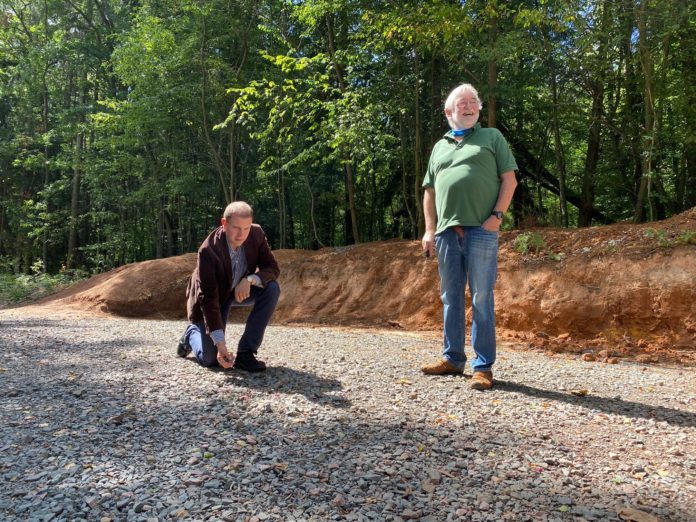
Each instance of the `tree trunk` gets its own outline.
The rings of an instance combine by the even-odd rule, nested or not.
[[[277,171],[278,209],[279,216],[278,217],[279,221],[278,226],[278,244],[280,249],[286,248],[286,218],[285,199],[284,180],[282,164],[282,160],[280,154],[280,150],[278,150],[278,163],[279,167]]]
[[[84,115],[81,115],[78,120],[78,131],[75,140],[75,154],[73,162],[73,172],[71,192],[71,215],[69,227],[69,234],[66,261],[66,269],[74,268],[75,256],[78,240],[78,230],[80,189],[83,165],[84,139],[85,138],[83,126],[85,121]],[[85,107],[88,92],[87,77],[87,72],[84,71],[79,85],[80,91],[80,95],[79,106],[81,110]]]
[[[502,119],[498,123],[498,127],[511,145],[518,165],[520,170],[520,181],[523,181],[525,177],[533,175],[538,176],[538,181],[545,188],[555,194],[559,193],[559,180],[545,168],[539,159],[532,154],[521,139],[519,133],[512,132]],[[579,209],[581,206],[581,197],[566,187],[566,198],[568,202]],[[591,213],[592,218],[602,223],[609,223],[613,221],[610,218],[595,208],[592,208]],[[518,187],[514,196],[516,204],[522,203],[521,191],[524,189]],[[522,216],[521,212],[518,216]],[[520,194],[518,197],[518,190]]]
[[[606,60],[608,43],[608,32],[611,20],[611,2],[604,2],[601,16],[600,25],[597,29],[598,33],[598,50],[593,64],[595,69],[589,82],[590,89],[592,96],[592,105],[589,126],[589,131],[587,149],[583,174],[581,200],[578,219],[578,226],[583,227],[590,226],[592,221],[592,212],[594,205],[597,167],[600,153],[601,141],[601,131],[602,117],[604,113],[604,97],[607,68]]]
[[[163,256],[163,248],[164,226],[164,204],[163,199],[164,198],[160,197],[158,202],[159,204],[157,225],[155,241],[155,258],[160,260]]]
[[[44,179],[43,187],[48,187],[50,179],[49,158],[50,154],[49,143],[47,137],[49,124],[49,94],[46,76],[47,76],[49,67],[47,63],[43,70],[42,83],[42,131],[44,135],[44,159],[43,163]],[[44,27],[44,37],[46,44],[49,42],[50,36],[48,6],[48,2],[44,1],[43,23]],[[48,231],[44,231],[42,241],[42,259],[45,270],[48,270]],[[51,213],[50,203],[47,198],[46,203],[46,212]]]
[[[207,34],[206,16],[202,14],[201,40],[199,57],[201,73],[200,107],[202,120],[201,124],[203,129],[205,138],[213,160],[224,195],[226,203],[229,204],[232,200],[232,196],[229,192],[224,177],[225,166],[222,158],[211,136],[209,127],[207,111],[207,104],[206,100],[208,87],[208,81],[207,66],[205,60],[206,56]]]
[[[71,197],[71,215],[69,227],[69,233],[66,264],[66,269],[74,269],[75,251],[77,247],[77,236],[79,212],[79,203],[80,187],[82,171],[82,157],[84,134],[79,132],[75,139],[75,154],[73,166],[73,171]]]
[[[489,35],[489,52],[490,54],[488,62],[487,80],[488,86],[487,119],[487,124],[489,128],[495,128],[497,124],[496,118],[497,72],[497,64],[495,51],[497,38],[498,20],[497,16],[490,18]]]
[[[349,152],[343,151],[343,158],[348,199],[348,205],[351,218],[351,227],[354,243],[359,243],[360,239],[358,223],[358,214],[355,199],[355,186],[352,162],[352,158]],[[328,45],[332,63],[336,72],[339,89],[345,95],[346,89],[342,65],[336,60],[336,49],[334,37],[334,29],[331,14],[327,13],[325,19],[327,30]]]
[[[633,11],[633,0],[623,0],[622,7],[619,12],[622,25],[621,46],[625,61],[624,86],[625,91],[624,106],[622,111],[621,126],[629,154],[625,162],[625,168],[621,171],[624,175],[624,185],[631,188],[628,193],[632,201],[633,208],[635,208],[636,196],[642,175],[640,118],[636,116],[640,111],[642,100],[641,92],[634,62],[633,45],[634,22]]]
[[[559,179],[559,202],[561,222],[561,226],[565,228],[569,227],[568,213],[566,195],[566,178],[565,161],[562,141],[560,132],[559,111],[559,98],[556,71],[552,69],[551,77],[553,104],[552,127],[553,125],[554,141],[555,164]]]
[[[682,80],[684,101],[684,119],[686,126],[684,134],[686,137],[680,163],[679,174],[677,182],[677,211],[682,211],[696,206],[696,92],[694,88],[696,84],[696,54],[694,50],[696,46],[696,27],[689,16],[689,6],[693,4],[687,0],[682,0],[680,7],[681,16],[680,21],[679,38],[680,44],[678,61]]]
[[[431,146],[439,139],[442,133],[441,129],[443,118],[443,102],[441,92],[441,84],[440,80],[441,74],[441,59],[437,53],[433,53],[431,58],[430,79],[430,111],[429,136],[428,145]]]
[[[646,0],[643,0],[636,8],[636,14],[638,30],[638,51],[644,82],[644,124],[642,130],[643,139],[642,144],[642,176],[637,195],[633,221],[639,223],[643,221],[644,206],[647,202],[649,213],[649,220],[653,220],[653,211],[650,199],[650,193],[652,173],[652,159],[655,131],[654,84],[653,86],[654,69],[648,41],[647,26]]]
[[[401,190],[404,203],[404,207],[407,213],[409,220],[409,237],[412,238],[418,233],[417,224],[418,219],[414,217],[409,198],[410,192],[408,188],[409,183],[407,179],[409,170],[407,164],[407,135],[405,130],[404,119],[403,115],[400,112],[398,115],[401,150]]]
[[[583,227],[591,226],[592,216],[592,210],[594,205],[596,174],[600,150],[600,139],[601,135],[600,128],[603,111],[603,97],[604,93],[603,78],[596,78],[592,87],[592,106],[587,150],[583,175],[583,180],[581,198],[581,204],[579,209],[578,226]]]
[[[50,155],[50,150],[47,137],[48,132],[49,110],[49,101],[48,88],[46,80],[47,69],[44,69],[42,95],[42,131],[44,135],[44,152],[43,171],[44,173],[43,186],[48,187],[50,179],[49,159]],[[42,243],[42,258],[45,270],[48,270],[48,231],[44,231]],[[51,210],[50,203],[47,198],[46,203],[46,210],[48,214]]]
[[[228,145],[229,149],[229,180],[228,191],[230,202],[235,201],[237,197],[236,180],[236,164],[235,149],[236,145],[235,136],[235,131],[236,127],[234,119],[230,122],[229,135],[229,141]]]
[[[310,242],[309,248],[315,250],[313,242],[320,248],[324,248],[325,246],[321,241],[318,233],[315,218],[315,201],[311,184],[308,175],[305,173],[304,177],[306,182],[308,191],[310,198],[310,218],[313,241]]]
[[[416,80],[414,86],[414,111],[415,115],[414,134],[414,196],[416,204],[416,209],[418,218],[417,227],[418,232],[417,236],[420,237],[424,234],[425,226],[422,204],[421,185],[423,181],[422,164],[423,151],[422,150],[422,123],[420,101],[420,90],[419,81],[420,71],[418,54],[416,52],[415,59],[415,76]]]

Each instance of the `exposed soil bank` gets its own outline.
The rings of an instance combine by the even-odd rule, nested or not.
[[[502,233],[496,304],[500,337],[551,351],[606,351],[645,359],[696,362],[696,246],[688,233],[696,233],[696,208],[665,221],[643,225],[622,224],[575,230],[543,229]],[[438,330],[442,323],[436,260],[421,257],[419,241],[392,241],[313,251],[283,250],[275,251],[281,267],[282,296],[274,318],[275,322],[401,328],[412,330]],[[92,278],[46,299],[39,306],[54,308],[66,307],[132,317],[176,318],[185,316],[185,285],[195,262],[195,253],[181,256],[132,264]],[[538,252],[520,253],[514,250],[515,239],[523,232],[544,240]]]

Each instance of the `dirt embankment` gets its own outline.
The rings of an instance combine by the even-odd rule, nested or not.
[[[502,233],[498,285],[496,291],[497,319],[501,338],[552,351],[608,350],[619,355],[633,355],[645,360],[696,361],[696,249],[696,208],[665,221],[643,225],[622,224],[576,230],[541,229]],[[333,325],[391,327],[422,331],[441,328],[441,308],[436,260],[422,258],[418,241],[390,241],[314,251],[279,250],[276,254],[281,267],[282,294],[274,321]],[[54,309],[68,307],[133,317],[172,318],[185,316],[185,285],[195,262],[195,253],[182,256],[133,264],[94,277],[43,301],[40,306]],[[514,247],[524,238],[530,246],[523,254]]]

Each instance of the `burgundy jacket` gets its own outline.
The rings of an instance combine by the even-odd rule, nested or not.
[[[215,330],[225,329],[221,316],[221,307],[233,292],[231,259],[224,229],[221,225],[205,239],[198,250],[197,264],[192,274],[186,291],[188,320],[192,323],[204,322],[207,334]],[[278,278],[280,270],[267,241],[265,234],[259,225],[253,223],[249,235],[243,244],[247,265],[247,272],[244,276],[256,273],[264,285]]]

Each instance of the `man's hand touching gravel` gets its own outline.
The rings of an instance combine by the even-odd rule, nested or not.
[[[220,365],[224,368],[231,368],[235,361],[235,356],[229,353],[226,346],[226,343],[223,341],[216,345],[217,351],[217,360]]]

